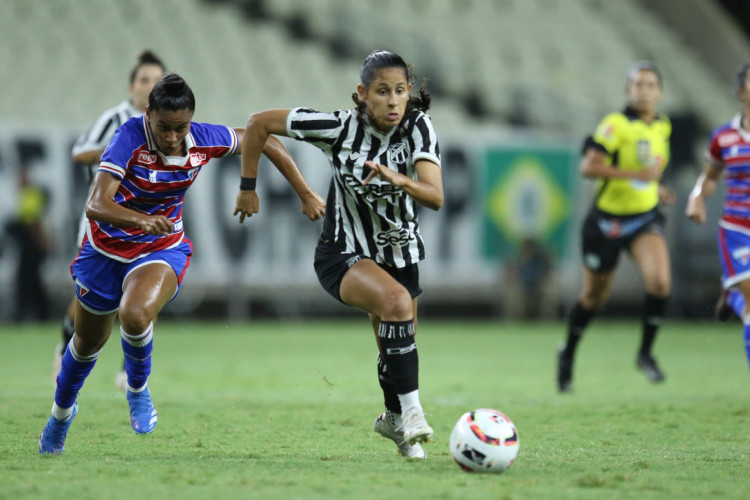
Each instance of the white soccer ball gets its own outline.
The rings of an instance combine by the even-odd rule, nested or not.
[[[482,472],[501,473],[510,467],[518,454],[520,441],[515,426],[511,420],[501,412],[493,409],[479,409],[465,413],[461,416],[453,428],[450,438],[450,451],[454,459],[463,470],[469,472],[473,471]]]

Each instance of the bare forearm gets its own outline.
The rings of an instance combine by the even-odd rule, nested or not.
[[[116,203],[112,200],[106,200],[98,198],[89,198],[85,207],[86,216],[88,219],[120,227],[140,227],[144,222],[145,214],[124,207]]]
[[[263,152],[282,175],[286,178],[298,195],[308,194],[312,191],[294,162],[289,152],[279,140],[273,136],[268,136]]]
[[[402,175],[403,178],[402,189],[414,199],[419,204],[434,210],[438,210],[442,206],[444,199],[443,191],[433,185],[416,180]]]

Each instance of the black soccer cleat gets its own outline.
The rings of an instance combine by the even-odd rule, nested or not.
[[[658,366],[656,360],[651,355],[639,352],[636,359],[636,365],[638,369],[644,372],[650,383],[659,383],[664,382],[665,376]]]
[[[715,319],[721,322],[725,322],[729,320],[733,316],[734,312],[730,305],[728,300],[730,294],[730,290],[726,289],[721,291],[721,293],[715,305],[714,310],[714,315]]]
[[[558,391],[561,393],[572,393],[572,372],[573,360],[572,356],[566,354],[564,346],[558,347],[557,358],[557,381]]]

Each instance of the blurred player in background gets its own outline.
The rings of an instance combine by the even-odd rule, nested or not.
[[[130,97],[111,109],[106,110],[88,130],[78,138],[72,150],[73,161],[87,166],[88,183],[92,182],[101,157],[109,141],[120,126],[132,117],[141,115],[145,112],[148,102],[148,97],[154,85],[164,77],[165,68],[161,60],[150,51],[144,51],[138,56],[138,61],[131,71],[129,89]],[[58,375],[63,354],[74,333],[74,317],[76,298],[73,297],[63,322],[62,333],[62,341],[56,349],[53,367],[53,380]],[[84,212],[80,221],[77,243],[80,249],[88,222]],[[125,392],[127,380],[124,367],[116,377],[116,386]]]
[[[116,132],[103,154],[85,207],[89,223],[81,251],[71,265],[71,273],[76,285],[75,333],[63,356],[51,415],[39,439],[39,453],[58,454],[62,452],[69,427],[77,412],[77,395],[109,336],[118,313],[127,375],[127,398],[132,428],[139,434],[152,432],[158,420],[146,382],[150,373],[154,321],[165,304],[176,297],[192,254],[192,244],[184,234],[181,213],[185,193],[198,176],[202,167],[212,159],[240,153],[244,129],[233,129],[225,126],[191,122],[195,108],[195,98],[187,83],[178,75],[170,74],[156,84],[150,94],[145,115],[131,118]],[[313,220],[323,216],[325,203],[307,184],[287,151],[276,138],[271,138],[260,148],[289,181],[302,200],[302,211]]]
[[[415,337],[417,318],[417,297],[420,293],[418,263],[426,254],[418,227],[417,204],[437,211],[444,201],[438,142],[430,119],[425,113],[432,98],[423,86],[415,98],[410,93],[414,78],[410,68],[400,56],[386,51],[375,51],[364,60],[360,71],[361,81],[353,98],[357,109],[327,113],[304,108],[265,111],[250,117],[244,140],[242,163],[243,183],[254,185],[261,149],[269,134],[285,135],[315,145],[325,153],[333,170],[333,178],[328,196],[325,222],[315,255],[316,273],[325,290],[338,300],[368,313],[379,349],[378,370],[386,411],[375,420],[374,430],[395,442],[401,456],[425,458],[421,443],[431,439],[433,431],[425,419],[418,393],[418,359]],[[240,214],[240,221],[258,211],[258,198],[254,191],[240,189],[235,212]]]
[[[627,250],[643,276],[646,294],[642,317],[642,340],[636,359],[636,366],[645,373],[649,381],[657,383],[666,379],[651,353],[653,344],[671,291],[670,261],[667,244],[663,234],[664,218],[658,208],[659,203],[673,203],[676,199],[672,192],[658,182],[669,160],[671,127],[669,119],[657,111],[663,88],[662,76],[656,66],[646,60],[634,64],[627,73],[626,92],[627,105],[624,111],[608,114],[598,126],[593,136],[585,140],[580,168],[584,177],[597,179],[596,199],[582,227],[583,273],[583,290],[569,317],[567,340],[558,352],[557,383],[560,392],[571,392],[575,350],[589,321],[606,304],[620,251]]]
[[[750,310],[747,305],[750,301],[750,178],[748,174],[750,170],[750,64],[745,64],[738,73],[736,90],[742,109],[733,119],[714,130],[706,156],[706,162],[704,170],[697,180],[688,202],[686,215],[697,224],[704,224],[706,220],[706,209],[704,199],[714,194],[723,172],[726,172],[727,194],[722,216],[719,222],[718,237],[719,256],[722,267],[722,282],[724,290],[716,309],[717,317],[722,320],[729,319],[733,311],[743,322],[744,342],[747,357],[750,364]]]

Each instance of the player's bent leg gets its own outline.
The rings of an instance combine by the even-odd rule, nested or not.
[[[660,233],[644,233],[633,241],[630,250],[636,264],[639,268],[643,276],[646,292],[642,315],[642,335],[641,344],[636,357],[636,367],[644,373],[649,381],[653,383],[659,383],[665,381],[665,376],[652,354],[652,348],[659,328],[664,319],[666,306],[671,290],[671,275],[669,255],[666,241]]]
[[[407,289],[381,268],[373,260],[365,259],[353,265],[346,273],[341,282],[340,295],[344,303],[360,308],[380,319],[377,332],[380,349],[386,365],[390,380],[397,395],[402,412],[402,420],[398,430],[403,432],[403,442],[412,446],[416,443],[429,441],[433,435],[433,430],[426,422],[419,398],[418,387],[418,357],[417,348],[414,338],[415,331],[414,320],[414,303]]]
[[[162,261],[153,261],[137,267],[127,274],[123,284],[123,295],[120,306],[121,340],[125,361],[125,370],[127,374],[127,384],[126,397],[129,407],[131,426],[137,434],[151,433],[156,427],[158,414],[153,404],[147,382],[151,369],[151,356],[153,349],[153,321],[164,306],[175,294],[178,283],[174,270]]]
[[[57,385],[50,417],[40,437],[39,444],[39,453],[46,454],[58,454],[62,453],[69,428],[78,411],[77,398],[79,392],[95,364],[111,329],[115,313],[100,315],[95,314],[83,308],[78,301],[76,313],[76,327],[80,334],[76,333],[67,346],[61,361],[61,368],[57,378]]]
[[[556,359],[557,363],[557,388],[560,393],[567,393],[572,392],[573,369],[576,349],[588,324],[607,299],[611,288],[614,273],[610,271],[599,272],[584,268],[583,275],[583,289],[580,297],[569,314],[567,335],[565,343],[558,348]]]

